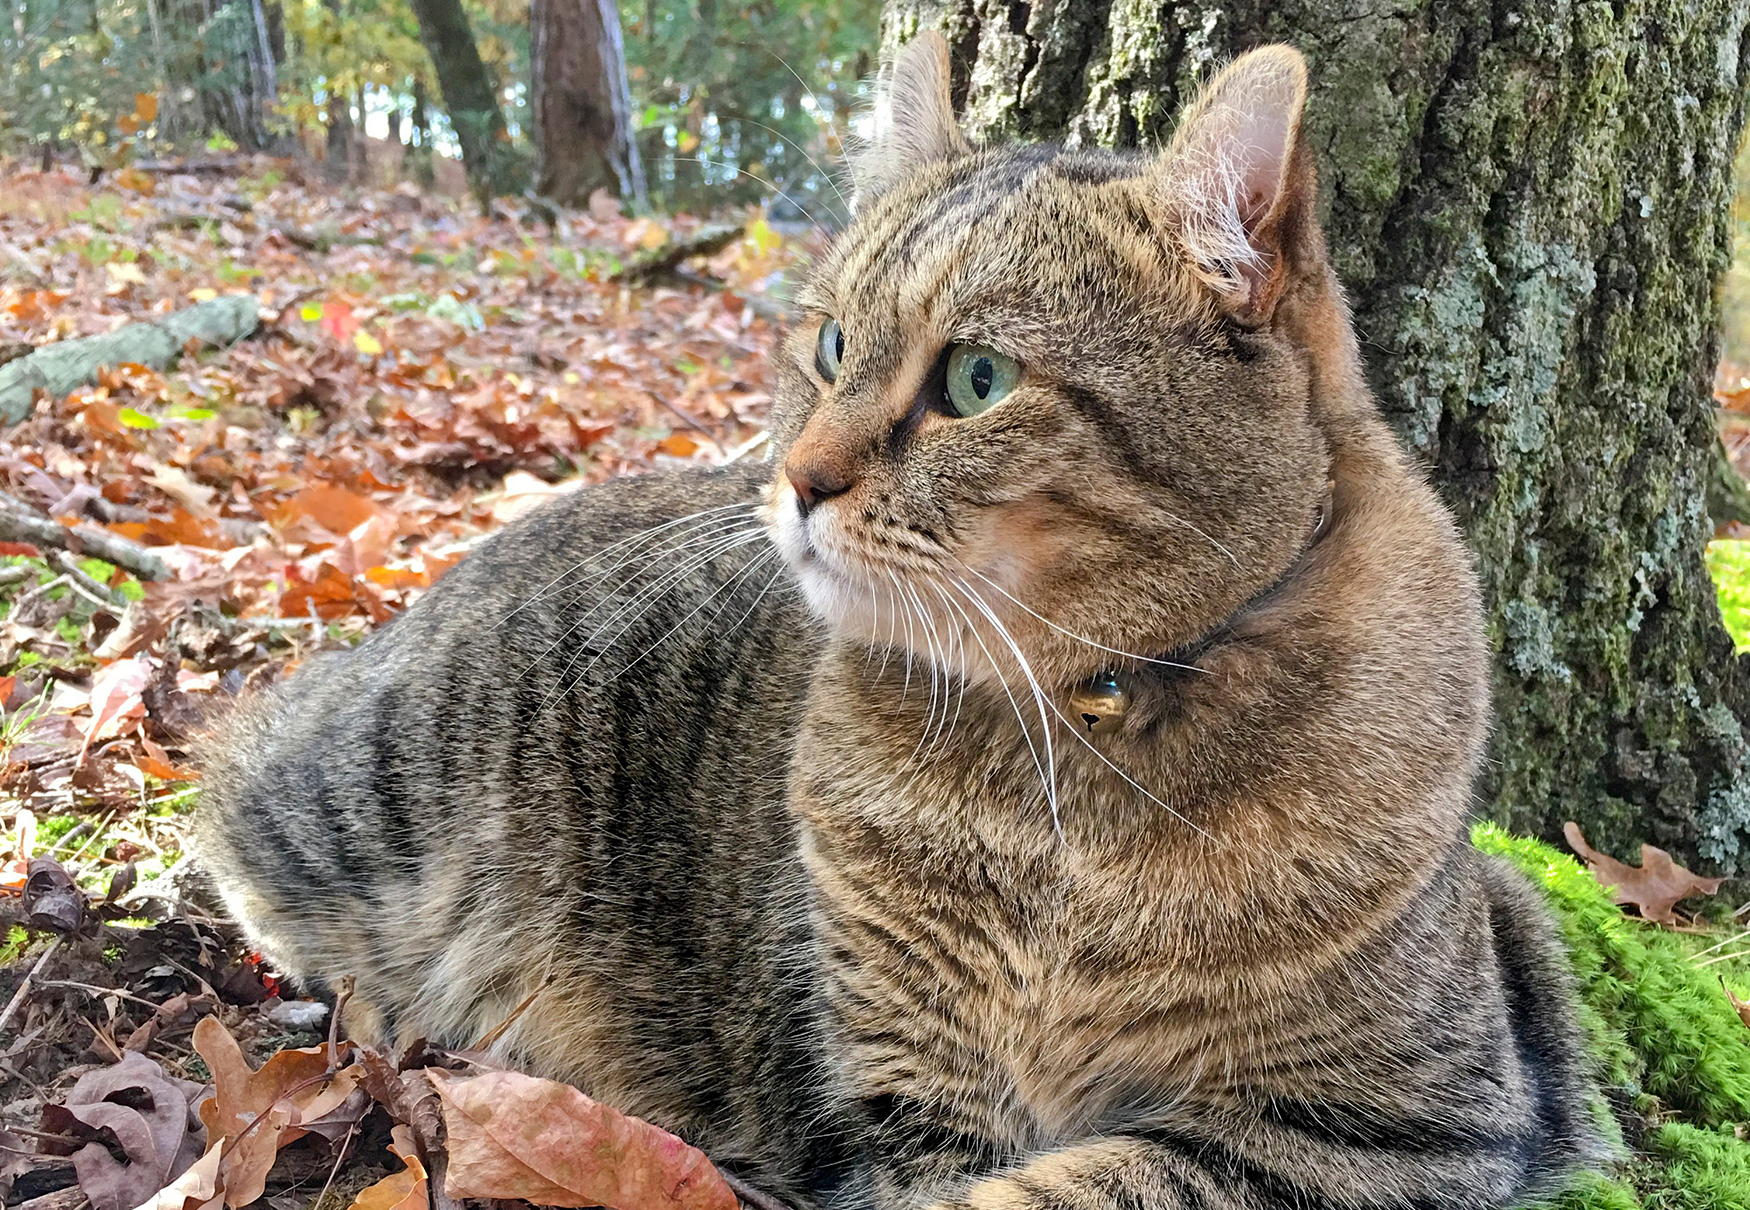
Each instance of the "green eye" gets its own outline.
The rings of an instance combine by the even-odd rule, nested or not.
[[[845,347],[845,338],[838,320],[829,318],[822,323],[818,333],[816,353],[816,368],[824,380],[830,383],[836,381]]]
[[[984,412],[999,402],[1010,393],[1020,378],[1021,367],[1014,359],[987,347],[975,345],[955,345],[950,352],[945,373],[945,385],[949,408],[957,416],[967,418]]]

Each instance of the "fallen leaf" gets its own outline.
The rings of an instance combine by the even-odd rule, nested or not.
[[[352,1094],[364,1072],[355,1065],[329,1075],[330,1062],[327,1046],[282,1050],[271,1056],[258,1071],[250,1069],[237,1043],[215,1016],[202,1019],[194,1031],[194,1047],[213,1074],[214,1096],[202,1103],[200,1113],[210,1138],[228,1139],[219,1178],[226,1205],[236,1209],[260,1198],[279,1148],[299,1139],[305,1132],[299,1123],[314,1121],[335,1110]]]
[[[568,1085],[507,1071],[459,1079],[438,1068],[426,1072],[442,1101],[449,1147],[444,1191],[452,1198],[518,1198],[553,1207],[606,1207],[610,1210],[738,1210],[735,1194],[704,1154],[657,1127],[595,1101]]]
[[[1599,882],[1614,892],[1613,902],[1636,907],[1644,919],[1668,925],[1676,924],[1675,903],[1692,895],[1714,895],[1724,879],[1701,877],[1676,863],[1666,851],[1648,844],[1641,845],[1641,866],[1630,866],[1592,848],[1577,823],[1569,820],[1564,826],[1564,833],[1570,845],[1586,862]]]
[[[29,860],[26,879],[22,891],[22,902],[31,926],[63,934],[76,932],[85,919],[86,897],[60,862],[48,857],[37,857]]]
[[[144,1203],[193,1164],[207,1144],[190,1102],[206,1091],[203,1086],[168,1076],[156,1062],[141,1053],[129,1052],[115,1065],[81,1076],[62,1104],[44,1109],[44,1128],[52,1133],[68,1133],[91,1140],[72,1155],[80,1186],[96,1210],[130,1210]],[[123,1156],[118,1160],[104,1140],[113,1138]]]
[[[214,1143],[184,1172],[150,1198],[137,1206],[134,1210],[206,1210],[217,1207],[221,1200],[217,1194],[217,1182],[221,1159],[222,1144]]]
[[[405,1168],[362,1190],[352,1203],[351,1210],[425,1210],[429,1205],[427,1173],[419,1160],[411,1129],[404,1125],[395,1125],[391,1131],[392,1143],[389,1150],[404,1162]]]

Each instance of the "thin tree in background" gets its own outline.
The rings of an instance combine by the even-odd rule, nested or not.
[[[503,111],[460,0],[410,0],[419,27],[420,39],[432,62],[443,101],[462,152],[464,165],[471,187],[481,199],[521,192],[526,180],[525,164],[510,140]]]
[[[1558,839],[1564,819],[1579,820],[1594,843],[1626,855],[1643,839],[1721,870],[1750,870],[1750,671],[1722,627],[1703,552],[1712,530],[1705,503],[1717,440],[1709,385],[1718,353],[1716,280],[1730,258],[1732,178],[1750,76],[1749,10],[1731,0],[1631,0],[1579,10],[1559,0],[1424,0],[1383,10],[1371,0],[1249,0],[1144,7],[1103,0],[1012,6],[996,21],[978,0],[889,0],[884,18],[889,45],[924,27],[942,28],[956,50],[956,99],[974,136],[1070,137],[1087,144],[1162,146],[1178,109],[1219,62],[1257,44],[1285,40],[1308,53],[1314,76],[1306,145],[1317,149],[1332,257],[1350,295],[1371,381],[1406,448],[1428,467],[1475,549],[1491,613],[1497,728],[1480,790],[1488,813],[1515,828]]]
[[[619,15],[613,0],[533,0],[531,7],[531,65],[534,138],[538,159],[536,192],[560,205],[579,206],[599,187],[642,208],[647,204],[645,178],[632,128],[631,109]]]

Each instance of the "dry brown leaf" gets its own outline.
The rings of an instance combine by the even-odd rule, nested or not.
[[[705,1155],[664,1130],[595,1101],[571,1086],[512,1072],[495,1072],[472,1078],[458,1078],[437,1068],[427,1072],[442,1101],[448,1145],[445,1191],[452,1198],[522,1198],[540,1205],[559,1207],[601,1206],[616,1210],[737,1210],[736,1196]]]
[[[1569,820],[1564,826],[1564,833],[1570,845],[1586,862],[1599,882],[1613,891],[1613,902],[1636,907],[1643,918],[1667,925],[1676,924],[1675,903],[1692,895],[1714,895],[1724,879],[1701,877],[1676,863],[1665,850],[1646,844],[1641,845],[1641,866],[1630,866],[1592,848],[1577,823]]]
[[[118,1064],[82,1075],[61,1105],[45,1107],[42,1124],[52,1134],[67,1134],[89,1141],[72,1155],[80,1187],[96,1210],[128,1210],[147,1200],[196,1160],[205,1144],[190,1101],[203,1091],[202,1086],[169,1077],[153,1059],[130,1051]],[[106,1144],[112,1140],[122,1153],[119,1159]]]
[[[227,1140],[219,1180],[227,1207],[246,1206],[261,1196],[279,1148],[304,1136],[300,1125],[330,1113],[348,1099],[364,1072],[355,1065],[330,1075],[327,1046],[284,1050],[272,1055],[259,1070],[251,1070],[235,1040],[215,1017],[204,1018],[196,1027],[192,1041],[214,1077],[214,1096],[201,1104],[201,1116],[210,1138]]]
[[[1733,1007],[1746,1027],[1750,1027],[1750,1002],[1739,999],[1725,982],[1722,975],[1720,982],[1722,989]]]
[[[429,1206],[428,1176],[420,1160],[411,1129],[404,1125],[396,1125],[391,1131],[393,1141],[389,1149],[406,1164],[405,1170],[389,1176],[362,1190],[352,1203],[351,1210],[426,1210]]]
[[[173,1181],[137,1207],[136,1210],[216,1210],[221,1202],[217,1188],[221,1158],[222,1144],[215,1141],[197,1161]]]

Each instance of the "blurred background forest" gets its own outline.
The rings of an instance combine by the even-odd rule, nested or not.
[[[635,0],[621,13],[610,0],[140,0],[9,0],[0,27],[0,155],[48,163],[76,158],[94,174],[172,155],[240,153],[301,154],[322,162],[331,182],[384,185],[405,178],[459,193],[466,177],[479,195],[536,192],[563,205],[582,205],[597,187],[666,210],[702,211],[764,198],[778,198],[781,217],[801,217],[836,203],[825,167],[837,153],[862,80],[872,72],[879,6],[872,0]]]

